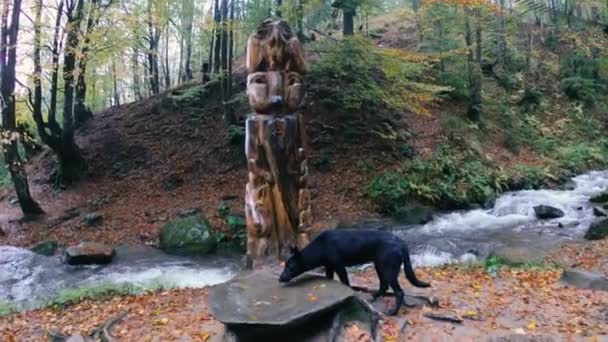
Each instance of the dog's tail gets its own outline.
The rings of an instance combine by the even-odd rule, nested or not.
[[[408,248],[404,245],[402,250],[403,256],[404,272],[406,277],[412,285],[423,288],[426,287],[430,287],[430,284],[419,280],[418,279],[413,269]]]

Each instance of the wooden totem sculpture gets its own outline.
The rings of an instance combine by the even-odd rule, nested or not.
[[[255,113],[249,115],[246,121],[246,149],[249,177],[246,187],[246,215],[248,234],[247,252],[249,261],[268,256],[284,256],[288,246],[295,245],[302,247],[308,243],[308,229],[311,224],[310,192],[307,187],[308,172],[303,144],[303,130],[300,114],[296,113],[304,97],[304,92],[301,75],[305,70],[305,61],[302,47],[296,35],[285,21],[274,21],[269,19],[263,22],[249,38],[247,54],[247,92],[250,104]]]

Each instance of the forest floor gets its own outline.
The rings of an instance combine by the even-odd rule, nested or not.
[[[47,180],[54,161],[48,150],[33,158],[28,167],[32,192],[47,214],[35,221],[21,222],[19,208],[13,203],[14,193],[9,189],[0,190],[0,245],[30,247],[41,241],[52,239],[68,246],[85,240],[114,244],[157,244],[160,227],[184,210],[200,209],[217,229],[226,229],[225,224],[216,211],[221,202],[227,202],[233,212],[242,214],[244,189],[247,173],[241,146],[231,145],[219,105],[174,107],[165,95],[106,110],[78,130],[77,141],[89,163],[88,172],[81,182],[67,189],[55,190]],[[382,330],[386,341],[408,340],[479,341],[479,337],[495,334],[543,334],[594,338],[599,335],[608,335],[608,293],[568,288],[559,283],[562,267],[515,268],[504,266],[494,278],[481,266],[447,266],[436,268],[417,268],[419,278],[432,282],[433,288],[420,292],[440,299],[440,308],[403,309],[398,318],[387,318]],[[56,329],[65,333],[87,333],[107,320],[124,312],[128,315],[112,329],[115,336],[125,341],[218,340],[223,328],[206,310],[207,289],[186,289],[154,292],[139,296],[117,296],[105,299],[87,300],[59,309],[49,308],[22,313],[0,318],[0,341],[42,341],[47,331]],[[312,167],[314,208],[318,229],[342,222],[377,216],[374,205],[364,195],[365,187],[373,177],[394,164],[394,159],[371,142],[352,145],[334,145],[326,165]],[[563,268],[573,266],[608,274],[608,241],[563,246],[556,254]],[[408,127],[418,137],[409,143],[422,154],[433,150],[442,134],[438,109],[430,116],[407,115]],[[483,149],[501,166],[507,167],[515,162],[533,165],[543,163],[543,159],[523,148],[517,156],[502,146],[499,134],[489,134]],[[397,27],[389,26],[380,43],[407,48],[413,43],[404,39]],[[428,309],[458,315],[464,318],[463,324],[438,322],[422,316]],[[355,274],[352,283],[377,287],[375,272],[369,270]],[[98,227],[88,227],[82,220],[83,215],[94,212],[103,214],[103,221]],[[399,318],[408,320],[406,334],[400,333]],[[320,160],[322,152],[311,148],[310,160]],[[355,329],[352,341],[366,341]],[[370,161],[371,168],[359,166],[362,160]],[[415,291],[408,285],[405,291]],[[404,278],[400,284],[409,284]]]

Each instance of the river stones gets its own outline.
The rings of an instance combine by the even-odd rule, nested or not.
[[[595,217],[606,217],[607,215],[604,211],[596,207],[593,208],[593,213]]]
[[[217,243],[216,237],[212,235],[213,230],[207,220],[199,214],[178,218],[165,224],[161,229],[159,239],[161,249],[170,254],[185,255],[205,255],[211,253],[216,249]]]
[[[604,193],[597,195],[591,198],[590,201],[593,203],[608,203],[608,192],[604,192]]]
[[[598,273],[571,269],[572,270],[566,270],[563,272],[560,280],[565,283],[574,287],[582,289],[588,289],[595,290],[608,291],[608,277],[602,274]]]
[[[430,207],[418,205],[408,205],[401,207],[397,208],[395,212],[394,217],[399,223],[406,225],[414,225],[425,224],[429,222],[433,219],[434,209]]]
[[[551,206],[543,205],[538,205],[533,208],[537,218],[542,220],[545,219],[551,219],[563,217],[565,215],[563,211],[560,209]]]
[[[585,235],[584,234],[585,239],[590,240],[599,240],[604,239],[607,235],[608,237],[608,219],[604,219],[604,220],[598,222],[594,222],[589,228]]]
[[[83,242],[78,245],[69,247],[65,250],[64,257],[65,262],[70,265],[109,264],[113,259],[115,255],[115,250],[110,246],[93,242]]]

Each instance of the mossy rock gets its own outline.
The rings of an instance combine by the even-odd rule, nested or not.
[[[50,241],[44,241],[36,245],[30,249],[33,252],[40,255],[49,256],[53,256],[55,253],[59,245],[56,241],[52,241],[48,240]]]
[[[597,195],[591,198],[590,201],[593,203],[608,203],[608,192],[604,192],[604,193]]]
[[[160,242],[160,248],[168,253],[182,255],[205,255],[214,252],[217,246],[217,239],[209,222],[200,215],[197,214],[173,220],[164,225],[161,229],[159,238]]]
[[[586,233],[584,237],[588,240],[600,240],[606,238],[608,235],[608,219],[606,219],[601,221],[593,223],[590,227],[588,231]]]

